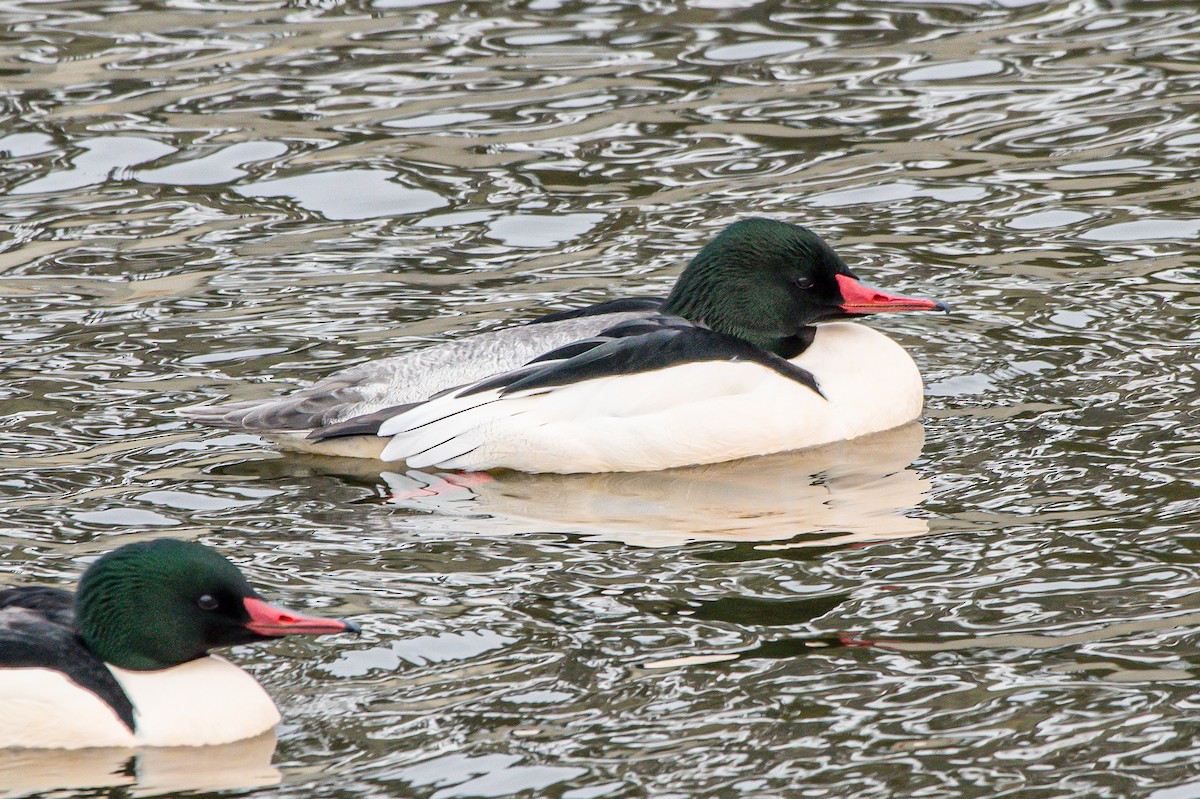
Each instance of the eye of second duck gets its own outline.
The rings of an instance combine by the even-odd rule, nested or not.
[[[190,407],[182,413],[207,424],[259,433],[292,450],[406,462],[410,467],[479,470],[505,468],[533,472],[640,471],[714,462],[819,445],[878,432],[915,420],[922,407],[921,377],[909,354],[883,334],[848,320],[882,311],[949,310],[943,302],[895,295],[864,285],[825,241],[804,226],[756,217],[732,224],[704,247],[684,269],[668,297],[614,300],[347,369],[300,391],[278,398]]]

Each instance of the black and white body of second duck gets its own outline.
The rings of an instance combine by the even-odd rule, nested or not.
[[[948,310],[944,303],[889,294],[862,284],[833,250],[808,228],[775,220],[747,219],[728,227],[689,263],[668,297],[620,300],[544,317],[528,324],[435,345],[419,352],[348,368],[304,390],[280,398],[186,408],[185,415],[208,424],[258,433],[298,451],[406,461],[409,467],[472,470],[506,468],[532,472],[644,471],[715,462],[814,446],[886,430],[916,419],[922,409],[922,381],[913,360],[897,343],[873,329],[844,320],[885,311]]]
[[[358,631],[351,622],[302,615],[266,604],[232,563],[202,544],[166,539],[128,544],[98,559],[85,573],[76,594],[50,587],[21,587],[0,591],[0,748],[53,749],[159,747],[217,745],[253,737],[271,730],[281,719],[274,703],[255,678],[209,649],[265,641],[280,636]]]

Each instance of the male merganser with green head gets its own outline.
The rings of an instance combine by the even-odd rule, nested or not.
[[[223,658],[208,654],[212,648],[260,642],[287,635],[358,632],[352,622],[306,616],[266,604],[233,563],[199,543],[162,539],[125,545],[95,561],[84,574],[76,594],[50,587],[20,587],[0,591],[0,748],[60,748],[216,745],[253,737],[274,728],[281,716],[267,693],[250,675]]]
[[[807,227],[757,217],[733,224],[705,246],[684,270],[668,298],[616,300],[573,311],[550,314],[532,323],[441,344],[407,355],[353,367],[287,397],[184,409],[184,414],[209,424],[256,432],[295,450],[406,461],[409,467],[472,470],[506,468],[532,472],[643,471],[715,462],[814,446],[875,433],[909,422],[920,414],[923,396],[920,375],[909,354],[882,333],[845,320],[887,311],[949,310],[943,302],[889,294],[862,284],[833,250]]]

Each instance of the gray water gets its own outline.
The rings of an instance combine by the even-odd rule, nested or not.
[[[0,3],[0,164],[2,585],[71,584],[92,558],[125,542],[164,535],[202,540],[238,562],[269,599],[362,622],[365,635],[238,648],[230,654],[270,689],[286,718],[277,737],[217,751],[118,753],[0,759],[0,786],[122,796],[204,791],[287,797],[989,797],[1192,797],[1200,794],[1199,402],[1196,391],[1200,14],[1192,2],[559,2],[26,1]],[[871,319],[915,356],[928,386],[924,424],[823,450],[654,474],[557,477],[496,474],[490,483],[277,453],[259,438],[197,428],[172,411],[207,398],[268,396],[348,365],[607,298],[662,294],[692,252],[729,222],[751,214],[804,222],[826,237],[865,280],[894,291],[948,300],[955,313]]]

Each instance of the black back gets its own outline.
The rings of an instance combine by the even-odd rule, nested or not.
[[[622,298],[598,303],[581,308],[553,312],[539,317],[526,323],[531,325],[547,322],[554,322],[597,315],[645,311],[657,312],[666,299],[662,297],[647,297],[645,298]]]
[[[132,703],[107,667],[83,642],[74,629],[73,594],[61,589],[37,586],[14,588],[0,591],[0,668],[43,668],[58,671],[80,687],[93,693],[112,708],[131,733],[135,727]]]
[[[597,378],[654,371],[687,363],[711,361],[745,361],[757,363],[804,385],[823,396],[815,378],[811,373],[786,359],[739,338],[718,332],[676,316],[659,315],[619,323],[593,338],[572,343],[543,355],[521,368],[474,384],[459,394],[465,396],[487,390],[500,389],[502,395],[520,391],[564,385]]]

